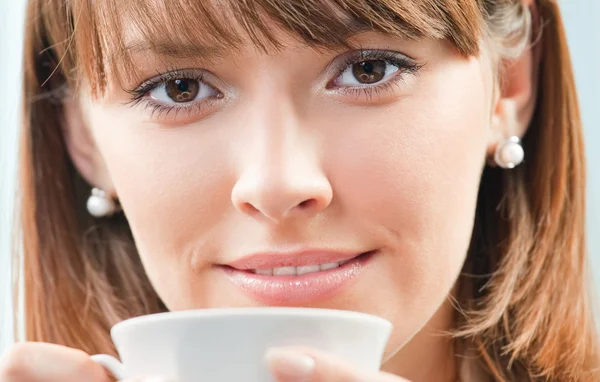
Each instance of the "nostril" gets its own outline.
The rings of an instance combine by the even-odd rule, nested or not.
[[[260,211],[250,203],[246,203],[248,202],[244,203],[240,206],[242,211],[243,212],[247,214],[252,215]]]
[[[307,199],[298,204],[298,206],[304,209],[308,209],[309,208],[314,207],[317,202],[315,199]]]

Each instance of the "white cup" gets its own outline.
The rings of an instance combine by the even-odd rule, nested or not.
[[[264,360],[265,353],[268,348],[278,346],[306,346],[316,348],[340,357],[358,368],[368,372],[375,372],[379,370],[386,344],[392,329],[391,323],[379,317],[357,312],[323,309],[295,308],[233,308],[229,309],[211,309],[163,313],[133,318],[117,324],[111,329],[111,336],[123,363],[108,355],[96,355],[91,358],[105,367],[119,380],[136,376],[162,376],[180,382],[202,381],[215,382],[274,382]]]

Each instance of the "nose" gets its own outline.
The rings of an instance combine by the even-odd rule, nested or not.
[[[287,219],[315,216],[330,205],[332,198],[332,188],[327,178],[317,166],[312,166],[308,163],[303,163],[302,158],[287,158],[287,160],[279,161],[272,161],[245,171],[237,181],[232,191],[232,201],[235,207],[243,213],[256,219],[279,223]]]
[[[259,85],[251,98],[254,106],[245,110],[243,131],[250,132],[251,136],[243,140],[244,146],[240,148],[242,160],[239,168],[238,177],[233,187],[231,196],[232,202],[239,211],[255,219],[278,223],[290,218],[309,218],[318,214],[330,205],[333,195],[332,187],[321,163],[319,139],[299,110],[304,110],[291,95],[297,93],[291,90],[286,78],[277,71],[277,67],[270,67],[265,76],[261,76]]]

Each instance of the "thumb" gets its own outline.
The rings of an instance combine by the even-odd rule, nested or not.
[[[268,365],[277,382],[410,382],[402,378],[388,373],[380,372],[373,374],[361,372],[346,362],[334,356],[315,349],[302,347],[287,347],[283,348],[273,348],[268,350],[265,357]]]

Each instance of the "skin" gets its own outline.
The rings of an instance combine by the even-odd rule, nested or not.
[[[393,50],[410,57],[423,66],[416,74],[404,73],[398,84],[370,98],[325,87],[339,74],[325,68],[339,53],[320,54],[281,35],[287,47],[274,55],[260,54],[251,48],[211,64],[196,60],[171,61],[179,67],[206,69],[213,74],[206,78],[225,95],[217,103],[187,117],[153,119],[147,109],[122,105],[130,96],[114,85],[103,100],[92,99],[85,90],[67,108],[65,131],[70,154],[79,171],[90,183],[118,197],[132,229],[145,269],[155,288],[170,310],[260,305],[233,286],[216,266],[256,251],[289,245],[362,251],[379,250],[365,274],[332,298],[301,305],[359,311],[381,316],[395,325],[387,348],[381,374],[365,376],[331,356],[309,349],[280,349],[266,357],[278,381],[297,381],[303,369],[315,381],[404,381],[455,381],[457,372],[451,343],[436,334],[452,327],[453,314],[448,299],[463,264],[470,239],[480,178],[486,158],[501,137],[523,134],[531,115],[533,77],[530,51],[509,69],[509,85],[502,93],[497,87],[491,54],[484,51],[481,57],[461,58],[449,43],[429,40],[409,42],[366,33],[355,40],[364,48]],[[0,372],[3,381],[39,380],[37,370],[55,370],[55,374],[45,374],[44,380],[83,380],[69,368],[83,356],[71,349],[28,344],[29,348],[8,356]],[[149,52],[135,58],[148,77],[163,69]],[[96,364],[83,361],[87,381],[107,380]],[[38,353],[36,371],[21,354]]]

